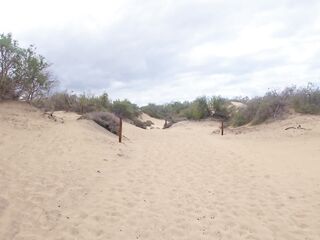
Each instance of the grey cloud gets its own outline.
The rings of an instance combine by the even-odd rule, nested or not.
[[[66,88],[81,92],[85,91],[100,92],[104,90],[110,92],[110,96],[131,98],[139,103],[151,102],[162,102],[163,98],[167,99],[186,98],[186,93],[193,97],[193,93],[202,94],[217,91],[217,86],[211,81],[219,81],[210,76],[221,75],[233,76],[228,82],[226,79],[223,87],[229,95],[238,95],[244,92],[238,91],[240,86],[253,84],[250,95],[261,91],[256,88],[268,86],[267,79],[248,80],[257,72],[272,72],[272,69],[281,66],[287,66],[291,61],[284,51],[285,45],[238,56],[210,56],[203,63],[194,65],[187,61],[185,54],[195,47],[208,43],[218,46],[237,40],[242,29],[254,25],[258,27],[268,24],[275,27],[272,37],[276,39],[288,39],[288,44],[293,44],[297,41],[303,44],[306,37],[319,35],[318,18],[319,5],[318,1],[245,1],[207,1],[203,0],[171,1],[149,1],[139,0],[128,2],[121,18],[110,25],[99,24],[94,31],[82,26],[83,22],[66,22],[65,26],[60,25],[55,28],[45,29],[41,26],[22,35],[23,41],[35,44],[40,52],[53,64],[51,69],[60,80],[62,89]],[[183,86],[183,82],[176,80],[188,73],[193,73],[189,86]],[[314,58],[305,63],[313,70],[319,65]],[[142,92],[149,95],[138,98],[134,97]],[[171,87],[175,91],[166,91],[163,86]],[[162,94],[152,94],[152,91],[162,91]],[[209,88],[197,88],[201,84]],[[275,72],[275,79],[279,77]],[[283,76],[285,80],[290,76]],[[287,80],[288,86],[292,82]]]

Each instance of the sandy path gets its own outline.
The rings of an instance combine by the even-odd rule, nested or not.
[[[294,131],[277,133],[291,122],[284,122],[244,134],[236,135],[230,133],[223,137],[211,133],[218,125],[214,123],[182,123],[170,129],[144,131],[129,125],[124,125],[124,131],[127,138],[124,144],[119,145],[116,138],[91,122],[75,120],[77,116],[70,114],[60,114],[65,120],[64,124],[50,122],[41,118],[35,113],[22,113],[18,116],[14,116],[2,122],[0,149],[0,239],[168,239],[320,239],[320,166],[319,162],[320,148],[319,143],[320,135],[318,119],[304,119],[307,127],[311,126],[314,130],[307,132]],[[21,119],[23,114],[32,120],[25,124]]]
[[[244,137],[235,140],[233,135],[222,139],[209,134],[208,128],[202,127],[198,129],[191,124],[187,124],[183,129],[171,129],[164,134],[160,132],[154,132],[154,137],[147,136],[138,143],[141,149],[137,151],[140,164],[135,165],[135,175],[140,177],[141,184],[132,185],[145,201],[140,206],[144,221],[135,224],[145,239],[286,239],[318,239],[320,235],[320,218],[319,163],[317,157],[311,154],[306,154],[305,150],[320,150],[319,145],[312,139],[302,139],[301,143],[289,137],[281,142],[275,141],[273,137],[266,139],[258,139],[254,142]],[[138,214],[134,219],[140,218]]]

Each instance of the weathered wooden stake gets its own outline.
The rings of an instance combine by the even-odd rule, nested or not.
[[[224,133],[224,121],[222,119],[221,124],[221,134],[223,137]]]
[[[119,124],[119,134],[118,132],[119,138],[119,143],[123,142],[122,141],[122,119],[120,116],[119,121],[120,119]]]

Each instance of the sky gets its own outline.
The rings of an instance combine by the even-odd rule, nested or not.
[[[0,33],[11,33],[21,46],[36,45],[38,53],[46,57],[51,66],[50,70],[59,83],[59,89],[81,93],[100,94],[106,91],[112,99],[128,99],[140,105],[151,103],[162,103],[189,100],[205,95],[209,96],[216,95],[228,97],[261,95],[268,90],[280,90],[287,86],[305,86],[309,82],[320,83],[320,0],[314,0],[157,0],[92,0],[88,1],[58,0],[0,0],[1,11],[0,18]]]

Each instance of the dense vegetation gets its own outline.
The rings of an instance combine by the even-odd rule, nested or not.
[[[320,114],[320,88],[312,84],[308,84],[306,87],[298,88],[294,87],[288,88],[282,91],[269,91],[263,96],[249,99],[248,97],[235,99],[234,101],[243,103],[243,107],[236,107],[233,103],[233,99],[226,99],[218,96],[214,96],[210,98],[202,97],[190,102],[161,105],[150,104],[142,108],[142,110],[154,117],[172,119],[179,119],[183,118],[195,120],[204,119],[210,117],[221,119],[222,118],[229,122],[232,126],[241,126],[249,123],[254,124],[259,124],[267,120],[281,118],[292,110],[298,113],[313,114]]]
[[[182,103],[180,102],[175,102],[163,105],[149,104],[147,106],[141,107],[141,110],[146,113],[153,117],[158,118],[165,119],[173,121],[178,121],[186,119],[195,120],[199,120],[218,115],[227,118],[229,113],[228,108],[229,102],[225,99],[219,96],[215,96],[211,98],[204,97],[200,97],[190,102],[186,101]]]
[[[138,127],[146,129],[150,124],[150,122],[145,122],[140,120],[139,117],[142,112],[139,107],[135,104],[126,99],[124,100],[116,100],[114,101],[110,100],[107,93],[103,93],[102,95],[89,95],[84,93],[79,95],[75,94],[70,94],[67,92],[58,92],[42,98],[33,101],[33,104],[39,108],[45,111],[67,111],[76,112],[80,114],[88,116],[87,118],[97,117],[98,120],[95,122],[103,122],[100,117],[103,116],[106,118],[111,116],[109,115],[100,115],[96,112],[108,112],[112,113],[116,117],[121,117],[125,119],[129,120],[129,122]],[[96,113],[94,114],[86,114],[88,113]]]
[[[307,86],[302,88],[298,88],[294,87],[288,88],[280,92],[274,91],[267,92],[264,96],[260,97],[256,97],[246,101],[246,107],[239,109],[236,111],[231,112],[231,121],[233,126],[239,126],[250,123],[253,124],[259,124],[269,119],[275,119],[281,117],[285,114],[292,110],[298,113],[311,114],[320,114],[320,88],[312,84],[308,84]]]
[[[254,124],[259,124],[268,120],[281,118],[292,110],[298,113],[313,114],[320,114],[320,88],[312,84],[309,84],[305,87],[301,88],[291,87],[279,92],[277,91],[268,91],[265,95],[260,97],[235,99],[234,101],[243,103],[243,107],[237,107],[232,104],[233,100],[224,98],[217,96],[209,97],[201,97],[189,102],[175,102],[163,105],[149,104],[140,108],[128,100],[122,100],[111,101],[106,93],[99,96],[88,95],[84,94],[80,95],[75,94],[71,95],[66,92],[62,93],[56,93],[48,97],[33,102],[38,106],[47,110],[64,110],[77,112],[81,114],[96,111],[108,111],[124,118],[130,119],[132,123],[145,129],[148,124],[141,122],[138,118],[141,113],[144,112],[155,118],[165,119],[172,123],[187,119],[192,120],[199,120],[209,118],[224,119],[234,126],[241,126],[249,123]]]
[[[51,93],[50,91],[56,85],[56,81],[52,80],[48,69],[49,65],[43,56],[36,53],[33,46],[26,48],[21,48],[16,40],[13,40],[11,34],[0,34],[0,100],[7,100],[11,99],[27,101],[46,111],[55,111],[60,110],[77,112],[83,115],[88,119],[92,119],[104,126],[110,122],[112,126],[116,125],[115,117],[121,117],[130,120],[131,123],[139,127],[144,128],[151,125],[151,122],[144,122],[139,119],[140,114],[144,112],[155,118],[166,119],[167,123],[166,127],[170,126],[175,122],[186,119],[197,120],[209,118],[223,119],[233,126],[239,126],[247,124],[259,124],[267,120],[272,119],[280,118],[291,110],[299,113],[314,114],[320,114],[320,90],[317,86],[310,84],[302,88],[290,87],[280,92],[276,91],[269,91],[263,96],[249,99],[248,97],[235,99],[234,101],[243,103],[242,107],[238,107],[233,104],[233,100],[224,98],[219,96],[207,97],[200,97],[192,101],[176,102],[160,105],[150,103],[146,106],[140,107],[126,99],[113,101],[109,99],[108,94],[104,93],[100,95],[78,94],[71,94],[66,91]],[[112,132],[116,131],[114,127],[109,127]]]

